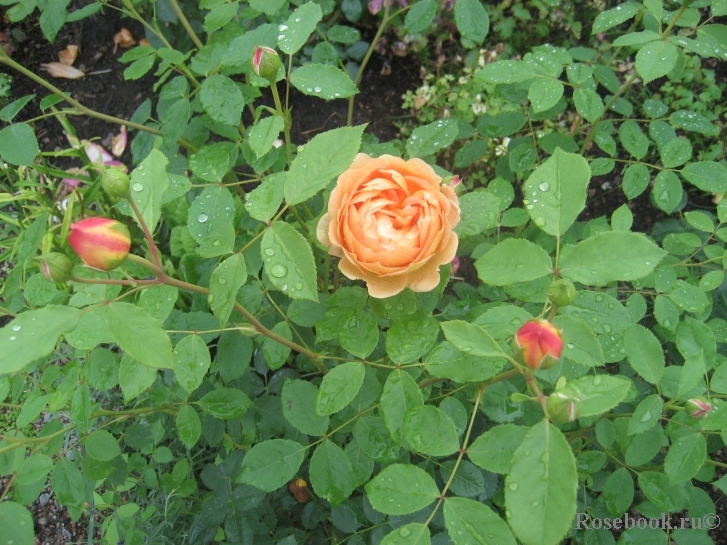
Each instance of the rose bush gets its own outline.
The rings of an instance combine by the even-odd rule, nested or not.
[[[452,229],[459,223],[460,209],[457,197],[453,189],[442,182],[432,167],[420,159],[415,158],[408,161],[387,154],[375,159],[365,154],[358,154],[351,165],[338,179],[329,201],[328,210],[318,223],[317,234],[321,243],[330,248],[329,253],[340,258],[339,268],[347,278],[365,280],[370,295],[377,298],[394,296],[408,287],[415,292],[432,291],[440,282],[439,267],[452,261],[458,247],[458,236]]]

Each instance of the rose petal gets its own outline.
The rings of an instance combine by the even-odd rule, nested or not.
[[[65,49],[59,52],[59,59],[60,63],[69,66],[73,65],[77,57],[79,48],[77,45],[68,45]]]
[[[129,48],[136,44],[136,41],[129,30],[123,27],[119,32],[114,35],[113,39],[113,43],[117,46],[123,49]]]
[[[45,64],[41,64],[41,67],[45,68],[52,77],[59,78],[71,79],[73,80],[82,78],[86,75],[82,71],[78,69],[59,62],[52,62]]]
[[[126,126],[122,125],[120,131],[120,133],[112,138],[112,143],[111,150],[112,154],[117,157],[121,157],[125,150],[127,145],[127,130]]]

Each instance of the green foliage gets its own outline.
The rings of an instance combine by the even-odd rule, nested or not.
[[[0,156],[8,165],[0,184],[0,256],[12,265],[0,289],[7,323],[0,331],[0,474],[9,484],[0,494],[0,535],[17,545],[33,543],[33,522],[28,509],[47,485],[75,521],[94,513],[102,516],[101,543],[120,543],[338,543],[390,545],[616,543],[610,532],[575,527],[577,512],[599,519],[637,513],[651,519],[687,510],[691,518],[714,511],[712,501],[692,481],[714,482],[714,454],[725,445],[727,377],[724,281],[727,172],[722,142],[725,87],[712,63],[727,58],[724,26],[709,19],[727,14],[724,0],[669,7],[656,0],[609,5],[521,0],[496,6],[475,0],[458,0],[452,9],[431,0],[377,7],[359,0],[296,2],[273,1],[153,3],[123,2],[124,15],[145,23],[150,44],[131,48],[120,57],[126,79],[155,78],[155,94],[133,116],[129,198],[112,204],[65,115],[58,117],[73,144],[67,151],[41,153],[31,122],[13,122],[36,106],[35,96],[20,97],[0,111]],[[344,254],[329,255],[321,240],[354,236],[344,227],[331,231],[323,219],[336,181],[362,153],[422,160],[444,178],[457,174],[460,221],[455,227],[461,270],[442,263],[438,287],[377,299],[349,276],[375,275],[376,271],[337,267]],[[282,87],[327,100],[355,99],[377,41],[364,41],[379,24],[426,58],[431,44],[444,43],[442,62],[404,102],[414,113],[395,141],[380,143],[361,125],[325,130],[296,148],[289,139],[298,112],[283,106]],[[76,262],[71,280],[57,285],[46,280],[34,257],[52,252],[67,253],[70,225],[85,215],[116,217],[132,228],[132,254],[117,271],[94,271]],[[549,320],[563,335],[562,355],[551,369],[525,370],[513,337],[524,322]],[[23,1],[6,10],[13,24],[39,9],[39,28],[52,43],[66,22],[87,18],[103,6],[95,3],[69,14],[67,1]],[[344,213],[367,235],[383,236],[410,216],[373,221],[359,203],[346,201]],[[273,84],[255,75],[250,58],[257,45],[278,49],[284,65]],[[82,183],[57,202],[64,172],[51,164],[57,156],[77,158],[86,170]],[[578,293],[571,305],[556,307],[547,296],[553,280],[572,280]],[[556,424],[545,397],[575,400],[572,422]],[[665,543],[662,531],[627,529],[618,543]],[[690,418],[683,406],[698,395],[714,407],[703,419]],[[620,195],[605,215],[589,196],[600,187]],[[55,117],[66,96],[41,96],[41,114]],[[668,537],[681,545],[694,538],[677,530]],[[387,190],[381,200],[398,200],[398,190]],[[447,56],[455,49],[464,53],[456,64]],[[397,259],[411,248],[396,245]]]

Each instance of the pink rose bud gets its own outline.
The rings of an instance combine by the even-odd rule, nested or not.
[[[73,265],[70,259],[64,254],[54,252],[36,258],[40,263],[40,270],[47,279],[52,282],[60,283],[68,281],[72,275],[71,273]]]
[[[460,267],[461,263],[460,259],[459,258],[455,256],[452,260],[451,265],[451,270],[450,275],[455,275]]]
[[[688,400],[685,404],[685,410],[689,416],[695,419],[705,419],[712,410],[713,406],[711,402],[702,396],[696,396]]]
[[[87,266],[102,270],[111,270],[121,265],[128,255],[131,243],[130,234],[126,226],[115,220],[99,217],[85,219],[72,225],[71,232],[68,239],[69,243]]]
[[[549,415],[552,421],[559,424],[566,424],[575,421],[579,416],[581,409],[581,403],[580,399],[571,396],[563,392],[553,392],[548,399],[547,406]]]
[[[512,345],[514,357],[532,369],[548,369],[554,366],[560,357],[563,349],[563,341],[560,331],[552,324],[544,320],[532,320],[524,324],[516,333]]]
[[[271,48],[263,46],[257,46],[254,50],[251,60],[253,71],[256,75],[268,80],[273,84],[276,80],[279,69],[282,63],[276,51]]]

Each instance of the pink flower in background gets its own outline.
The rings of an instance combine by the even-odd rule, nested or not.
[[[383,9],[385,0],[370,0],[368,4],[368,8],[371,14],[375,15]],[[398,0],[399,6],[404,9],[408,4],[408,0]],[[394,0],[388,0],[390,6],[394,4]]]

